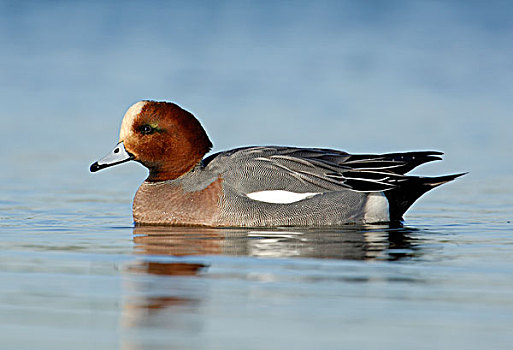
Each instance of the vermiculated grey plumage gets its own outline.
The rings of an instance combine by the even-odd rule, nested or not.
[[[383,155],[353,155],[340,151],[327,149],[272,146],[270,147],[246,147],[213,154],[203,160],[202,169],[207,172],[222,177],[225,195],[232,200],[225,203],[224,210],[227,216],[236,216],[241,226],[295,225],[304,226],[319,226],[344,224],[350,222],[362,222],[364,215],[364,208],[370,193],[384,193],[390,203],[390,221],[398,221],[413,202],[424,193],[440,184],[450,181],[462,174],[430,178],[403,175],[421,164],[441,159],[442,152],[430,151],[381,154]],[[255,191],[282,190],[299,193],[322,193],[318,195],[290,204],[267,203],[253,200],[246,195]]]

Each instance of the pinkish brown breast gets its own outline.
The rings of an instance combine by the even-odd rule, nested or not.
[[[135,196],[133,204],[133,217],[135,222],[139,224],[169,225],[184,226],[217,226],[220,210],[220,203],[222,196],[222,179],[220,178],[213,182],[202,190],[191,192],[184,191],[180,183],[166,182],[153,183],[145,181],[138,190]]]

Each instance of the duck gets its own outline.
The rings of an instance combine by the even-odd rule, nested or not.
[[[422,195],[432,189],[455,179],[466,173],[429,177],[405,175],[410,171],[422,164],[441,159],[442,151],[417,151],[377,154],[352,154],[335,149],[276,146],[247,146],[207,155],[213,146],[204,128],[194,115],[173,102],[163,101],[143,100],[131,105],[122,120],[118,142],[112,151],[90,166],[92,172],[130,161],[138,162],[149,170],[148,176],[138,189],[133,200],[133,220],[136,225],[161,225],[217,227],[329,227],[353,224],[371,224],[402,223],[404,213]]]

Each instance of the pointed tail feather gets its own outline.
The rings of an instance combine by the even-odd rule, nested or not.
[[[399,186],[384,192],[384,193],[388,200],[390,211],[390,221],[401,221],[404,213],[417,199],[430,190],[436,187],[451,181],[461,176],[467,174],[465,173],[456,174],[436,177],[408,177],[408,179]]]

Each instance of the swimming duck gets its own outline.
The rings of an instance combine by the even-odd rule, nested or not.
[[[242,147],[205,156],[210,151],[212,144],[200,123],[192,114],[173,103],[144,100],[136,103],[129,108],[122,121],[119,140],[113,151],[90,166],[91,172],[132,160],[140,163],[149,169],[149,175],[139,188],[133,201],[133,218],[136,224],[225,227],[327,226],[400,222],[406,210],[424,193],[464,174],[429,177],[409,176],[404,174],[422,164],[441,159],[442,152],[430,151],[378,154],[351,154],[334,149],[273,146]]]

